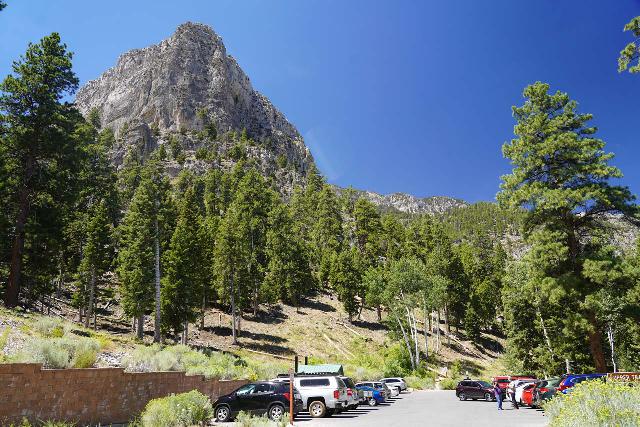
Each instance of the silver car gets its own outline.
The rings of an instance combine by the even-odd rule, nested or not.
[[[403,378],[397,377],[392,377],[388,378],[382,378],[380,381],[386,384],[387,386],[392,387],[396,387],[398,388],[400,392],[408,390],[407,389],[407,385]]]

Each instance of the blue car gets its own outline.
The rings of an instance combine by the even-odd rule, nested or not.
[[[560,393],[566,394],[571,391],[572,387],[581,382],[589,380],[599,379],[605,376],[607,374],[597,373],[591,374],[572,374],[564,375],[557,389]]]
[[[356,389],[363,392],[362,403],[366,402],[370,406],[375,406],[386,401],[382,393],[382,392],[372,387],[356,384]]]

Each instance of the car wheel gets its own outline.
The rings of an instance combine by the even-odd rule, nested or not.
[[[458,395],[460,401],[464,401],[467,400],[467,397],[465,393],[460,393],[459,396]]]
[[[215,412],[215,416],[218,422],[226,422],[230,420],[231,412],[229,407],[227,406],[220,406],[216,408]]]
[[[278,404],[273,404],[269,409],[268,414],[268,418],[272,420],[277,422],[282,420],[285,411],[283,406]]]
[[[486,392],[488,393],[485,393],[484,397],[486,401],[491,401],[493,400],[492,395],[493,394]]]
[[[368,405],[371,406],[376,406],[378,404],[376,399],[372,397],[368,401]]]
[[[326,408],[325,404],[321,401],[313,401],[308,405],[308,409],[310,414],[313,418],[320,418],[325,416],[327,411]]]

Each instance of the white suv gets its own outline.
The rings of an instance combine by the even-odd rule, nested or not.
[[[384,378],[380,380],[382,382],[386,384],[389,388],[393,387],[397,387],[400,392],[408,390],[407,389],[407,385],[404,380],[403,378],[394,377],[392,378]]]
[[[343,380],[336,376],[318,375],[302,375],[294,377],[294,386],[300,393],[303,404],[303,409],[308,411],[312,417],[319,418],[332,415],[343,411],[347,409],[349,403],[348,401],[347,388]],[[283,377],[274,379],[273,381],[284,381],[289,382],[288,378]]]

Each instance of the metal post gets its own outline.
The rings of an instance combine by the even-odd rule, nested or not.
[[[293,425],[294,423],[294,398],[295,400],[294,391],[294,385],[293,387],[294,379],[294,375],[293,370],[289,369],[289,383],[290,381],[289,394],[290,398],[289,399],[289,412],[290,424]],[[296,357],[296,365],[297,363],[297,355]]]
[[[305,356],[304,359],[304,364],[307,365],[308,365],[308,356]]]
[[[294,372],[297,373],[298,371],[299,364],[299,360],[298,355],[295,355],[294,360]]]

